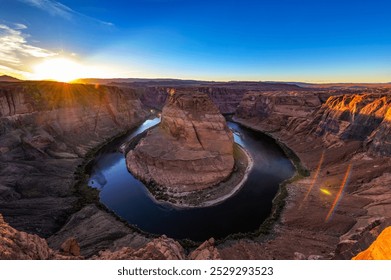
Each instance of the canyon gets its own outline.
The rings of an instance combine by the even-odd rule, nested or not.
[[[164,84],[133,84],[103,85],[66,84],[51,82],[1,82],[0,87],[0,236],[0,259],[61,259],[66,258],[121,259],[350,259],[369,247],[382,231],[391,225],[391,172],[391,96],[388,88],[349,89],[301,88],[296,85],[257,83],[224,83],[201,85],[175,85],[176,91],[186,96],[186,92],[198,92],[199,96],[208,95],[222,114],[230,114],[235,121],[254,130],[260,131],[274,138],[296,165],[297,175],[279,187],[285,197],[281,206],[275,208],[272,214],[274,221],[266,231],[218,240],[210,239],[198,244],[186,245],[165,236],[153,236],[128,225],[100,204],[97,192],[85,185],[86,175],[84,171],[87,161],[101,145],[135,127],[149,116],[150,108],[161,109],[166,102],[170,102],[170,94]],[[170,132],[179,119],[177,108],[169,107],[163,111],[163,125]],[[215,122],[222,122],[221,117],[214,117]],[[228,159],[227,167],[232,165]]]

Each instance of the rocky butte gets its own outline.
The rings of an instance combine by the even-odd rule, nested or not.
[[[181,90],[171,90],[170,95],[162,112],[161,124],[149,131],[146,137],[141,140],[135,148],[129,152],[126,157],[128,170],[147,183],[153,183],[164,188],[169,192],[178,193],[197,191],[211,187],[228,178],[234,169],[234,152],[233,135],[228,127],[224,118],[210,99],[207,94],[198,91],[192,92]]]

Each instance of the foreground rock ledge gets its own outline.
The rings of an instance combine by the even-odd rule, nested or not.
[[[233,135],[219,111],[206,94],[200,92],[172,91],[162,112],[162,119],[159,126],[149,131],[146,137],[139,142],[135,149],[129,152],[126,157],[128,169],[136,176],[149,184],[154,184],[164,188],[171,193],[184,193],[202,190],[213,186],[228,178],[234,169],[234,154]]]

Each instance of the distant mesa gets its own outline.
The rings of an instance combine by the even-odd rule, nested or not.
[[[18,79],[11,76],[6,75],[2,75],[1,77],[0,75],[0,82],[19,82],[22,81]]]
[[[163,187],[169,192],[178,193],[201,190],[215,185],[229,177],[234,167],[234,150],[233,135],[228,127],[224,118],[210,99],[207,94],[200,92],[191,92],[183,90],[170,90],[168,99],[162,113],[161,123],[149,131],[146,137],[141,140],[135,148],[129,152],[126,157],[128,169],[136,176],[146,182]]]

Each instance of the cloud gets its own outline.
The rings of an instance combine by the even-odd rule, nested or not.
[[[40,9],[48,13],[53,16],[59,16],[63,18],[68,20],[72,20],[79,17],[86,18],[103,25],[108,26],[114,26],[114,24],[110,22],[103,21],[80,13],[61,3],[53,0],[18,0],[20,1]]]
[[[22,63],[21,59],[28,57],[42,58],[56,55],[56,53],[28,44],[25,38],[28,35],[22,34],[20,29],[22,25],[16,24],[17,28],[12,28],[4,24],[0,24],[0,62],[16,66],[21,65]]]
[[[54,16],[60,16],[67,19],[71,19],[74,11],[70,8],[60,3],[55,1],[45,0],[19,0],[21,1],[28,4],[36,7],[45,11]]]
[[[2,65],[0,65],[0,75],[8,75],[21,79],[30,79],[32,76],[32,74],[28,72],[21,70],[16,69]]]
[[[14,28],[8,26],[0,23],[0,70],[2,70],[9,73],[13,72],[19,74],[28,73],[24,70],[26,70],[26,63],[34,59],[39,59],[53,56],[57,55],[57,53],[29,44],[26,40],[27,34],[23,34],[21,30],[27,29],[26,25],[16,23],[18,24],[13,24]]]
[[[17,29],[22,30],[23,29],[27,29],[27,26],[23,24],[19,23],[15,23],[14,25],[16,30]]]

